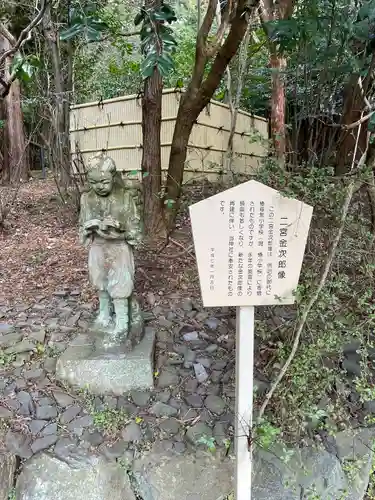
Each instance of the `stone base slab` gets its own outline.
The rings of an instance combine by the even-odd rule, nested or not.
[[[122,352],[121,347],[117,347],[111,351],[98,351],[95,347],[95,336],[87,334],[79,335],[70,345],[57,361],[56,372],[57,378],[75,387],[87,389],[92,393],[100,395],[108,394],[119,396],[131,390],[145,390],[153,388],[153,360],[155,340],[155,334],[152,328],[146,328],[144,339],[130,352]]]

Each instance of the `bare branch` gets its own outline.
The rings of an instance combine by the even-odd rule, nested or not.
[[[206,13],[201,26],[198,32],[197,37],[197,56],[199,51],[200,57],[202,54],[206,55],[206,44],[208,35],[212,26],[213,21],[215,16],[218,2],[218,0],[209,0],[209,2]]]
[[[341,128],[345,130],[350,130],[355,128],[361,125],[365,122],[368,121],[375,112],[375,110],[372,111],[358,120],[357,121],[347,125],[345,124],[328,124],[326,125],[332,128]]]
[[[12,48],[0,55],[0,67],[3,65],[7,58],[11,57],[19,51],[26,42],[26,41],[30,39],[32,30],[39,25],[42,20],[48,6],[49,0],[41,0],[41,5],[40,9],[38,13],[32,21],[22,31],[18,39],[14,44]],[[7,38],[10,42],[14,41],[14,37],[12,36],[4,25],[0,25],[0,34]],[[9,92],[11,83],[17,78],[13,74],[13,80],[12,78],[7,82],[4,90],[1,95],[3,99]]]

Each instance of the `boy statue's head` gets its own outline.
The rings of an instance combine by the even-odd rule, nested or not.
[[[90,188],[99,196],[108,196],[111,192],[114,185],[116,173],[116,166],[112,158],[101,152],[93,156],[88,162],[87,177]]]

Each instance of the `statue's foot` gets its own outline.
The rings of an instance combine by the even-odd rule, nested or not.
[[[119,327],[115,326],[115,328],[104,337],[102,344],[105,349],[109,349],[116,346],[119,346],[125,342],[127,338],[127,330]]]
[[[110,327],[111,323],[111,319],[108,315],[100,314],[99,314],[94,323],[94,325],[96,328],[103,329],[107,329]]]

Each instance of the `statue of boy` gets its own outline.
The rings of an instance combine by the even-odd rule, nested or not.
[[[113,160],[101,152],[89,160],[87,174],[89,190],[81,195],[80,228],[80,237],[83,244],[90,246],[88,264],[90,281],[99,291],[100,311],[95,323],[101,329],[108,333],[104,343],[106,347],[118,344],[126,340],[130,331],[138,338],[129,338],[131,345],[140,340],[143,324],[140,308],[133,294],[135,269],[134,265],[133,250],[142,240],[142,226],[138,210],[131,192],[125,188],[121,175],[116,170],[116,166]],[[112,325],[112,305],[115,313],[115,326]]]

